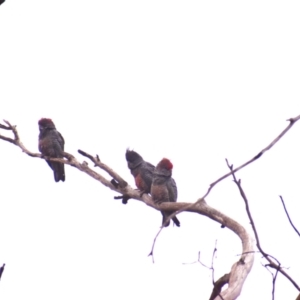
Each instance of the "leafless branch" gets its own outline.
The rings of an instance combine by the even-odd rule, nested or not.
[[[228,173],[222,176],[218,179],[212,183],[210,185],[205,195],[200,198],[206,198],[207,196],[215,185],[223,180],[232,174],[237,172],[261,157],[265,152],[269,150],[286,134],[292,127],[296,122],[300,120],[300,115],[296,116],[298,117],[291,118],[287,120],[289,123],[287,127],[268,145],[264,148],[256,155],[252,158],[238,167],[234,169],[233,169]]]
[[[234,220],[225,215],[219,211],[211,207],[203,200],[189,208],[185,203],[174,203],[166,202],[161,204],[161,208],[165,211],[170,212],[181,209],[184,207],[188,207],[185,211],[190,212],[195,212],[205,216],[221,224],[223,224],[229,229],[235,233],[241,239],[243,251],[241,252],[243,253],[238,261],[234,263],[231,269],[229,281],[227,289],[221,292],[220,296],[217,296],[216,300],[225,299],[235,299],[239,296],[244,282],[253,265],[254,257],[253,239],[248,233],[243,226],[242,226]]]
[[[4,263],[1,268],[0,266],[0,281],[1,279],[2,275],[4,271],[5,265]]]
[[[8,130],[12,130],[11,129],[9,126],[6,126],[2,124],[0,124],[0,129]],[[4,122],[5,122],[5,121],[4,120]]]
[[[214,275],[214,261],[215,255],[217,251],[217,241],[216,239],[214,249],[212,255],[211,261],[211,265],[209,269],[212,271],[212,282],[213,286],[215,284]]]
[[[287,133],[292,127],[296,122],[300,120],[300,115],[296,116],[287,120],[289,123],[287,127],[268,145],[252,158],[247,161],[238,167],[232,170],[219,178],[210,184],[208,189],[206,193],[196,201],[196,203],[203,200],[207,197],[214,186],[228,177],[233,174],[239,171],[248,165],[259,159],[265,152],[269,150]],[[165,222],[167,222],[176,215],[187,209],[185,207],[180,210],[175,212],[167,218]],[[189,203],[188,206],[191,206],[195,204],[195,203]]]
[[[216,239],[211,261],[211,266],[209,267],[202,263],[200,259],[200,250],[198,253],[198,260],[194,262],[193,262],[189,264],[199,263],[206,268],[212,271],[212,283],[214,287],[211,295],[209,299],[210,300],[216,299],[214,298],[218,296],[222,299],[224,299],[220,293],[221,293],[222,289],[223,286],[229,282],[229,280],[230,274],[226,274],[224,275],[215,282],[214,277],[214,261],[215,255],[217,251],[217,241]]]
[[[270,266],[269,264],[265,265],[262,264],[271,275],[272,277],[272,300],[276,299],[275,298],[275,291],[276,281],[278,273],[278,272],[280,270],[276,269],[275,274],[270,270],[269,270],[268,266],[269,268]]]
[[[162,226],[156,235],[154,239],[150,253],[149,252],[148,256],[152,256],[152,260],[153,264],[155,262],[154,259],[154,249],[156,241],[157,238],[161,231],[162,231],[163,227]]]
[[[121,194],[137,200],[142,201],[147,205],[157,210],[175,213],[173,212],[184,211],[201,214],[225,226],[240,237],[242,244],[242,254],[239,260],[232,266],[227,289],[221,292],[216,299],[236,299],[240,294],[244,282],[252,267],[254,258],[253,249],[253,242],[252,238],[240,224],[207,204],[204,199],[201,199],[192,204],[180,202],[176,203],[163,203],[158,206],[154,204],[151,197],[146,194],[140,195],[140,192],[131,188],[118,174],[109,168],[100,161],[99,157],[95,157],[81,150],[80,149],[80,154],[90,159],[94,164],[102,169],[112,177],[113,177],[113,181],[111,181],[100,174],[91,169],[85,161],[81,163],[72,155],[66,152],[64,156],[68,159],[44,157],[40,154],[31,152],[24,146],[19,137],[16,127],[7,122],[5,122],[13,133],[14,137],[13,139],[0,135],[0,139],[10,142],[18,147],[29,156],[58,162],[70,165],[76,168],[90,176],[112,190]],[[153,256],[153,247],[151,252]],[[155,241],[159,234],[158,232]]]
[[[180,213],[184,211],[186,211],[191,207],[199,202],[204,200],[207,197],[214,186],[231,175],[232,175],[239,171],[248,165],[252,163],[261,157],[265,152],[269,150],[285,135],[300,118],[300,115],[296,116],[298,117],[291,118],[287,120],[289,123],[287,127],[268,145],[264,148],[256,155],[255,156],[238,167],[234,169],[232,168],[229,173],[227,173],[216,180],[210,184],[208,189],[206,193],[194,203],[189,203],[186,207],[182,207],[181,209],[174,212],[166,218],[164,225],[165,224],[170,221],[173,217]],[[159,235],[162,230],[160,229],[155,238],[153,246],[155,245],[155,241],[156,241]],[[258,236],[256,236],[257,240]],[[224,226],[224,224],[221,225]]]
[[[210,270],[212,268],[208,266],[206,266],[203,262],[202,264],[200,257],[201,253],[199,250],[198,254],[198,258],[197,261],[195,261],[191,263],[183,263],[184,265],[191,264],[199,263],[206,268]]]
[[[275,289],[277,276],[279,271],[280,266],[280,264],[278,270],[277,268],[274,276],[273,275],[272,288],[272,300],[276,299],[275,298]]]
[[[109,167],[100,161],[100,159],[98,155],[97,154],[95,158],[91,155],[81,150],[78,150],[78,154],[79,153],[84,156],[89,158],[94,164],[108,173],[119,185],[122,188],[126,187],[128,184],[126,181],[113,170]]]
[[[260,244],[260,243],[257,230],[251,213],[250,211],[249,202],[243,189],[241,185],[241,179],[237,180],[237,179],[234,172],[232,172],[233,180],[235,184],[236,184],[243,199],[245,203],[246,209],[247,214],[255,236],[256,242],[257,247],[265,259],[269,262],[268,266],[277,270],[291,282],[298,291],[300,291],[300,287],[298,285],[281,267],[281,265],[277,259],[276,258],[277,264],[274,260],[274,257],[265,252],[262,248]],[[230,170],[233,170],[233,165],[230,165],[227,159],[226,160],[227,165]]]
[[[300,234],[296,227],[294,225],[290,217],[285,204],[282,196],[279,196],[283,205],[285,212],[291,225],[298,235],[299,237],[300,235]]]
[[[213,300],[217,298],[215,297],[219,297],[222,299],[220,300],[224,300],[224,299],[221,294],[221,293],[223,286],[229,283],[230,275],[231,274],[225,274],[214,283],[214,287],[211,295],[209,299],[209,300]]]
[[[61,158],[53,158],[41,155],[40,153],[35,153],[28,150],[21,141],[17,130],[16,126],[12,126],[8,121],[3,121],[9,126],[7,126],[13,133],[14,139],[6,137],[7,136],[0,135],[0,139],[7,141],[15,145],[21,149],[25,153],[31,157],[34,157],[42,159],[46,159],[51,161],[55,161],[69,165],[74,167],[90,176],[100,182],[104,185],[117,192],[121,192],[124,188],[122,187],[116,188],[110,181],[100,174],[89,168],[86,162],[81,163],[72,155],[64,151],[64,156],[68,159]],[[113,174],[112,170],[106,170],[109,174]],[[105,165],[101,164],[101,168],[105,170]],[[117,178],[120,180],[121,177],[118,174]]]

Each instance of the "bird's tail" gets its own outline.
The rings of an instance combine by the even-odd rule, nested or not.
[[[52,164],[54,175],[55,182],[59,182],[60,180],[64,182],[65,180],[65,175],[64,164],[60,163],[53,162]]]
[[[162,212],[163,219],[162,220],[162,226],[164,224],[169,215],[167,215],[167,214]],[[164,226],[164,227],[168,227],[170,225],[170,221],[168,221]]]
[[[172,219],[174,223],[177,227],[180,227],[180,222],[176,216],[172,218]],[[171,214],[167,214],[162,212],[163,217],[162,224],[164,224],[164,223],[170,215]],[[164,227],[168,227],[170,225],[170,221],[168,221],[165,225]]]
[[[177,227],[180,227],[180,222],[176,216],[172,218],[172,219],[174,223]]]

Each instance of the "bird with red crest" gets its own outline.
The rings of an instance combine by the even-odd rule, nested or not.
[[[39,132],[38,145],[39,151],[45,156],[53,158],[63,158],[64,150],[64,140],[61,134],[57,131],[55,126],[52,120],[47,118],[43,118],[38,121],[39,128],[40,134]],[[47,163],[53,171],[54,177],[55,182],[65,181],[65,175],[64,164],[62,163],[46,160]]]
[[[176,183],[172,177],[172,173],[173,165],[169,159],[163,158],[157,165],[155,169],[153,174],[153,178],[151,188],[151,195],[153,200],[155,204],[160,204],[164,202],[176,202],[178,194]],[[163,218],[162,223],[163,225],[170,214],[162,211]],[[179,227],[180,223],[176,216],[172,218],[175,225]],[[163,226],[167,227],[170,223],[170,220]]]

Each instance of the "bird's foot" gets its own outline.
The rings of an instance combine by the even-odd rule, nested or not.
[[[127,204],[129,199],[131,198],[127,195],[122,195],[120,196],[115,196],[114,199],[117,200],[122,199],[122,203],[125,204]]]

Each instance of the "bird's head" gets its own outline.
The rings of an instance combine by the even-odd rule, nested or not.
[[[47,129],[54,129],[56,128],[52,120],[48,118],[41,118],[38,122],[40,132],[41,132]]]
[[[156,169],[161,170],[163,170],[164,169],[169,171],[173,169],[173,165],[169,159],[165,158],[164,158],[157,164]]]

